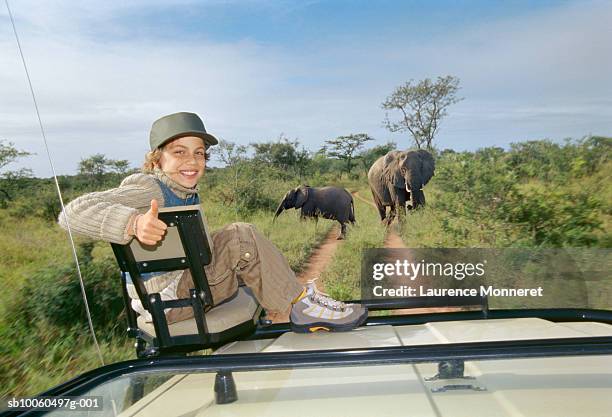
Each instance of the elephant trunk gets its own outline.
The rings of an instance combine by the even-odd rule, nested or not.
[[[285,200],[283,199],[277,208],[274,215],[273,222],[275,221],[275,220],[281,213],[284,209],[284,206]]]
[[[414,192],[423,188],[423,181],[420,179],[418,175],[406,175],[408,176],[404,177],[404,181],[406,185],[406,189],[409,193]]]
[[[419,177],[413,176],[409,181],[406,177],[406,191],[409,193],[412,204],[412,208],[414,209],[425,205],[425,198],[424,193],[422,189],[423,188],[423,184]]]
[[[421,207],[425,205],[425,196],[423,191],[422,188],[414,188],[411,194],[412,200],[412,205],[415,209],[419,207]]]

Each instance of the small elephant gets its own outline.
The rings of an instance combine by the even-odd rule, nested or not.
[[[425,196],[422,189],[429,181],[434,174],[435,164],[433,157],[429,152],[420,149],[415,151],[391,151],[375,161],[368,173],[368,180],[373,196],[374,201],[378,209],[381,219],[386,225],[390,225],[394,218],[397,210],[400,216],[406,214],[406,203],[410,201],[412,210],[425,205]],[[386,206],[390,207],[389,217],[386,214]]]
[[[352,195],[346,190],[342,188],[330,186],[322,187],[311,187],[307,185],[303,185],[288,192],[280,203],[274,215],[274,220],[285,209],[295,208],[296,209],[301,209],[301,218],[311,217],[318,221],[318,216],[328,219],[337,220],[341,226],[341,230],[337,240],[345,239],[346,233],[346,223],[355,224],[354,207]]]

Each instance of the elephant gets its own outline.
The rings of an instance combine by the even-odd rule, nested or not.
[[[425,205],[425,197],[423,188],[429,181],[434,174],[435,164],[433,157],[429,152],[420,149],[411,151],[391,151],[377,159],[371,167],[368,173],[368,180],[374,200],[379,212],[381,219],[386,225],[391,225],[397,210],[400,216],[406,214],[406,203],[410,201],[411,205],[410,209],[415,209]],[[390,212],[387,217],[386,206],[390,206]]]
[[[295,208],[296,209],[301,209],[301,218],[311,217],[318,221],[319,216],[328,219],[337,220],[341,226],[341,230],[337,238],[339,240],[346,238],[346,223],[355,224],[354,208],[353,197],[346,189],[332,186],[320,187],[311,187],[307,185],[303,185],[288,191],[275,212],[274,219],[285,209]]]

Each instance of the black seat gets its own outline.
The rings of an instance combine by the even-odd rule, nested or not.
[[[210,263],[212,258],[211,241],[208,233],[205,220],[199,205],[194,205],[159,209],[159,219],[167,224],[168,228],[164,238],[155,246],[144,245],[134,238],[128,245],[111,244],[122,272],[122,287],[128,322],[128,335],[137,339],[136,352],[138,357],[183,353],[217,346],[251,333],[255,330],[262,310],[248,288],[240,287],[236,295],[222,304],[214,306],[204,267]],[[146,273],[181,270],[190,269],[194,285],[190,292],[190,298],[163,301],[159,293],[148,293],[142,275]],[[147,322],[143,316],[139,316],[132,308],[127,289],[128,276],[130,277],[140,300],[145,309],[151,314],[152,323]],[[169,324],[164,313],[165,308],[191,307],[193,311],[193,318]]]

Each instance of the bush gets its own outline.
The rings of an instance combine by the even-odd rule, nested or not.
[[[236,210],[237,214],[244,217],[255,211],[274,211],[285,192],[299,184],[299,179],[291,173],[285,172],[275,167],[251,161],[246,161],[227,168],[215,170],[213,175],[205,175],[204,185],[207,190],[204,194],[213,200]]]
[[[573,192],[564,189],[558,190],[536,186],[530,186],[520,191],[513,191],[502,210],[509,221],[523,225],[529,232],[534,244],[557,247],[562,246],[593,246],[598,240],[594,233],[601,228],[602,223],[599,217],[599,210],[602,204],[588,192],[582,191]]]
[[[507,166],[505,153],[499,148],[487,148],[478,151],[474,154],[465,152],[461,153],[444,153],[437,162],[435,181],[438,187],[444,192],[439,201],[441,207],[454,213],[475,216],[482,212],[495,211],[501,203],[514,188],[517,181],[516,176]]]
[[[79,280],[73,263],[68,263],[51,265],[32,274],[26,282],[20,294],[20,299],[13,305],[15,317],[24,317],[28,326],[35,326],[36,322],[43,321],[59,327],[70,328],[81,325],[86,328],[87,324],[85,308]],[[95,328],[116,328],[123,308],[123,303],[119,280],[119,269],[112,258],[104,258],[97,261],[83,262],[81,269],[93,322]]]

